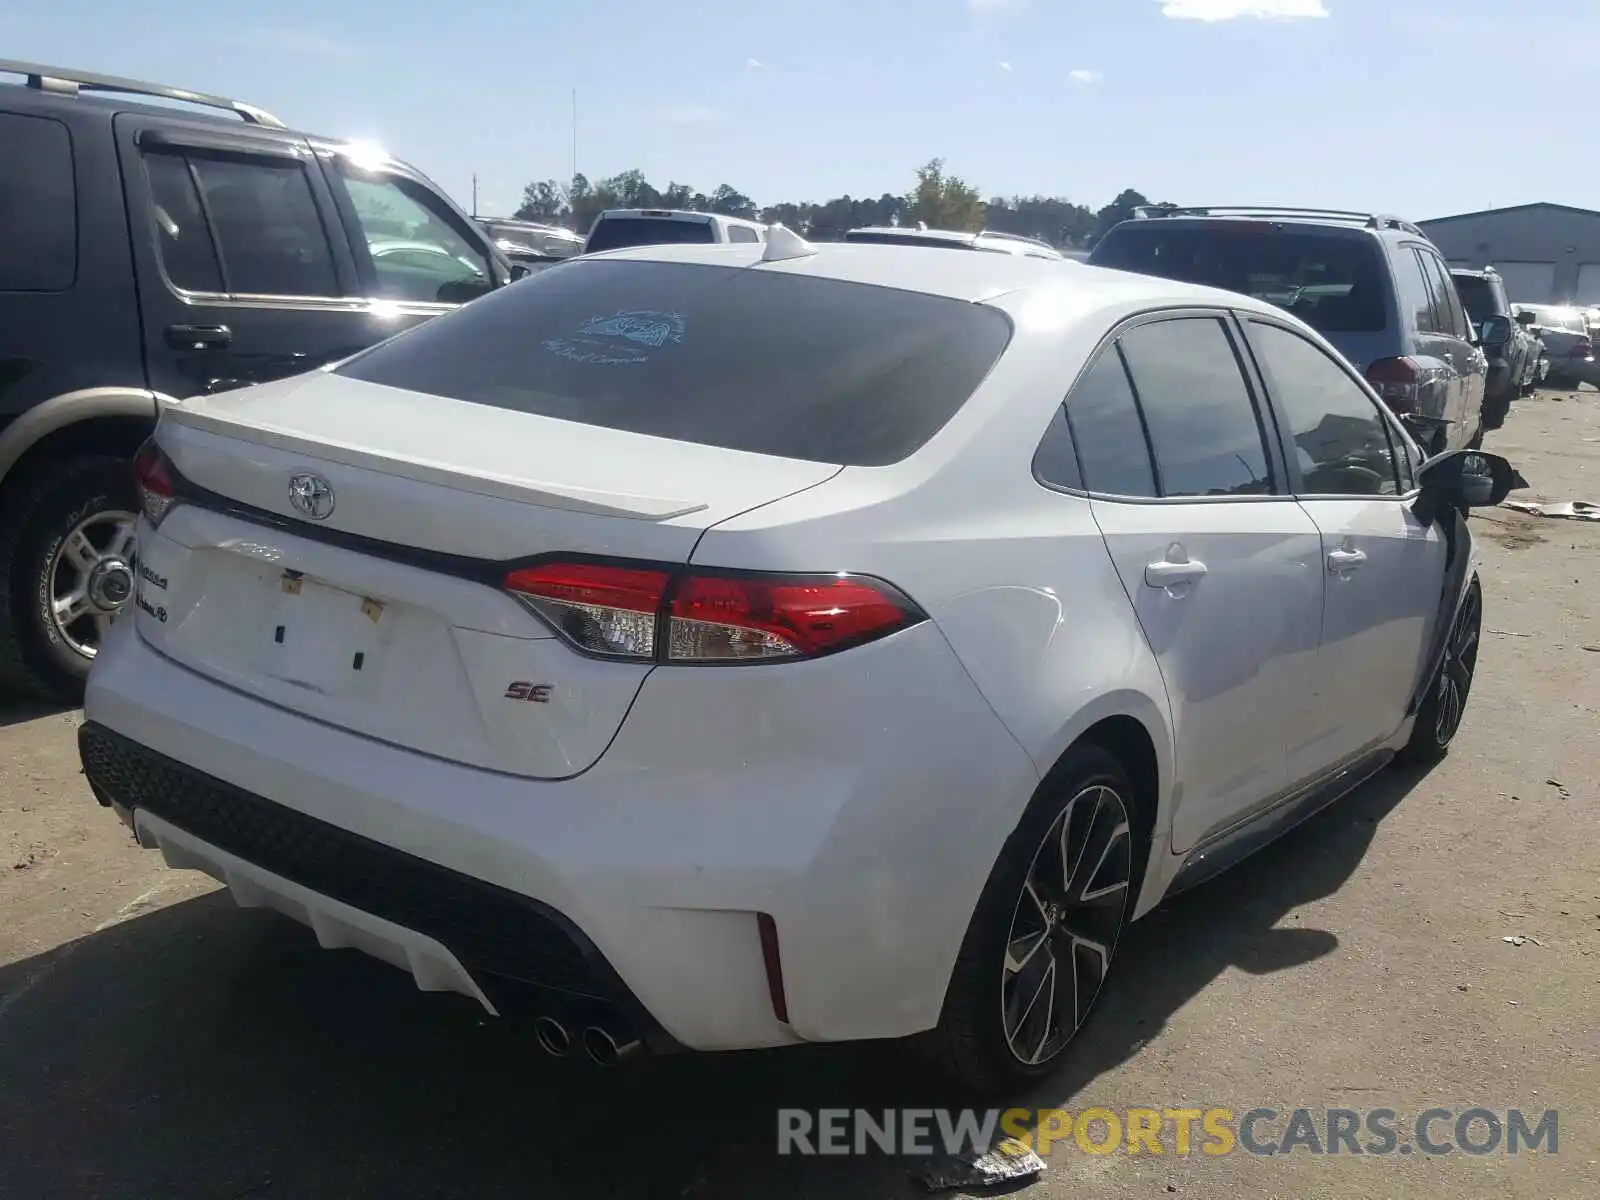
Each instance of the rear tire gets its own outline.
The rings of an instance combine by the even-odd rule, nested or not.
[[[1402,759],[1417,764],[1435,763],[1446,755],[1463,719],[1474,675],[1481,638],[1482,599],[1480,582],[1474,577],[1454,619],[1445,655],[1417,715],[1411,737],[1401,753]]]
[[[1134,902],[1145,849],[1135,816],[1137,799],[1127,773],[1115,757],[1094,744],[1074,746],[1055,767],[1004,846],[977,905],[952,976],[939,1026],[929,1036],[928,1047],[939,1070],[965,1087],[985,1094],[1025,1085],[1054,1071],[1088,1018],[1102,990]]]
[[[93,556],[114,558],[125,564],[132,557],[124,543],[131,532],[138,501],[127,462],[107,456],[86,457],[42,464],[8,499],[8,518],[0,532],[0,682],[42,698],[73,704],[81,702],[84,684],[108,622],[106,606],[85,605],[83,616],[70,621],[71,609],[58,619],[59,605],[75,592],[74,578],[104,593],[109,583],[131,596],[132,574],[118,572],[114,581],[103,570],[96,574],[90,565]]]

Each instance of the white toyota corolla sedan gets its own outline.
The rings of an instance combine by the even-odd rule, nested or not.
[[[1429,461],[1328,343],[1287,313],[1247,297],[1151,278],[1026,258],[866,245],[813,246],[780,228],[765,245],[653,246],[569,261],[319,372],[169,406],[135,466],[141,503],[135,610],[113,628],[89,682],[80,749],[92,790],[170,863],[214,874],[244,906],[268,906],[312,926],[323,946],[359,948],[504,1016],[527,1019],[544,1049],[612,1062],[637,1048],[714,1050],[923,1035],[954,1074],[976,1086],[1018,1083],[1054,1065],[1099,995],[1126,924],[1361,782],[1400,753],[1441,754],[1458,728],[1476,662],[1481,600],[1464,513],[1522,483],[1502,458],[1464,451]]]

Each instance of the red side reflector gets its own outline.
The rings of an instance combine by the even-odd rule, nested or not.
[[[765,913],[757,913],[757,922],[770,999],[776,1019],[785,1024],[789,1023],[789,1018],[780,957],[777,931],[773,917]]]

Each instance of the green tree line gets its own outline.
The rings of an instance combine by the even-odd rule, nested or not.
[[[946,170],[944,160],[934,159],[917,169],[914,186],[904,195],[885,193],[875,198],[844,195],[827,201],[784,201],[760,207],[753,198],[724,182],[708,194],[676,181],[658,189],[638,168],[596,181],[578,173],[568,183],[546,178],[526,185],[516,219],[547,222],[586,232],[600,212],[614,208],[660,208],[699,211],[782,224],[816,241],[836,240],[853,227],[925,222],[930,228],[997,231],[1038,238],[1064,249],[1090,248],[1104,232],[1150,201],[1136,190],[1127,189],[1098,211],[1059,196],[1042,195],[981,198],[979,190]]]

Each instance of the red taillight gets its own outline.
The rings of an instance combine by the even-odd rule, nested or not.
[[[1374,361],[1367,369],[1366,378],[1391,410],[1398,415],[1414,412],[1418,406],[1421,377],[1417,364],[1409,358],[1403,356]]]
[[[171,462],[152,438],[146,441],[134,457],[133,469],[144,515],[153,526],[160,524],[175,502],[178,475]]]
[[[1580,338],[1573,345],[1569,351],[1569,357],[1580,358],[1589,358],[1592,354],[1592,342],[1587,338]]]
[[[887,583],[848,574],[794,576],[758,573],[678,572],[655,566],[558,561],[520,569],[507,576],[503,586],[581,651],[606,658],[686,664],[719,664],[782,661],[817,657],[871,641],[922,620],[922,612]]]

